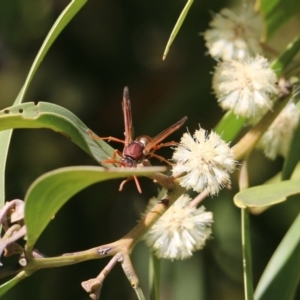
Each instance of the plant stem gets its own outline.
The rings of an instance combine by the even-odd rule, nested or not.
[[[160,259],[157,258],[151,250],[149,260],[149,281],[150,299],[153,300],[159,300],[159,290],[160,270]]]
[[[291,95],[284,95],[278,100],[274,106],[273,111],[269,111],[247,134],[243,137],[241,139],[233,148],[235,155],[236,160],[240,160],[245,158],[251,153],[253,149],[260,139],[263,134],[272,123],[286,105],[290,99]]]
[[[249,219],[249,213],[248,208],[244,208],[246,209],[241,209],[241,214],[242,236],[242,241],[243,263],[244,283],[244,287],[245,299],[248,300],[253,300],[253,288],[252,265],[251,244],[250,232]]]
[[[146,300],[146,299],[141,288],[139,287],[134,289],[137,295],[138,299],[139,300]]]
[[[129,255],[136,244],[151,227],[166,211],[185,191],[175,180],[174,185],[172,184],[173,189],[168,191],[164,197],[154,207],[127,235],[112,243],[99,246],[83,251],[68,253],[60,256],[52,257],[34,257],[31,252],[25,252],[26,261],[22,264],[23,268],[19,266],[10,270],[4,270],[0,271],[0,278],[4,277],[8,274],[11,275],[20,271],[33,272],[40,269],[58,267],[76,264],[88,260],[99,259],[110,256],[113,256],[119,253],[123,253],[125,257]],[[122,267],[127,265],[125,262]]]

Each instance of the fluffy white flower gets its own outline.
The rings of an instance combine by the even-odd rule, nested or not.
[[[222,60],[239,59],[244,59],[253,56],[262,52],[259,41],[262,33],[262,18],[252,10],[251,7],[243,7],[235,12],[226,8],[222,9],[220,13],[215,15],[214,19],[209,24],[211,28],[204,33],[204,38],[210,55],[215,58],[221,58]]]
[[[185,259],[191,257],[194,251],[201,249],[205,246],[205,242],[209,237],[211,233],[211,225],[213,221],[213,216],[211,212],[206,212],[204,207],[197,208],[188,206],[191,200],[188,195],[183,195],[174,202],[174,203],[160,219],[153,225],[144,238],[147,244],[155,253],[159,258],[172,259]]]
[[[221,107],[226,110],[233,110],[236,115],[249,118],[259,116],[263,114],[272,107],[274,96],[279,92],[276,84],[277,80],[276,74],[270,67],[266,58],[259,56],[243,61],[230,60],[222,62],[217,65],[213,78],[213,89],[218,99],[218,101]]]
[[[213,132],[209,134],[203,129],[197,130],[193,136],[189,133],[184,134],[178,146],[176,147],[172,158],[175,162],[172,171],[175,177],[183,173],[187,173],[185,175],[179,178],[181,186],[199,192],[208,189],[211,195],[218,193],[220,189],[230,183],[230,178],[229,173],[234,171],[236,164],[233,152],[229,145],[222,140],[219,135]]]
[[[263,149],[266,156],[270,159],[274,160],[277,155],[287,156],[292,138],[299,121],[300,112],[297,108],[294,103],[289,103],[282,111],[264,134],[261,139],[257,146],[259,149]]]

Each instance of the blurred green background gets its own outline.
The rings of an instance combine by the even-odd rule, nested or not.
[[[100,136],[114,136],[122,139],[124,130],[121,106],[123,87],[129,85],[136,136],[143,134],[153,136],[186,115],[190,118],[186,124],[192,134],[200,126],[209,130],[214,127],[223,114],[211,92],[211,74],[215,62],[207,55],[201,33],[205,31],[211,18],[211,12],[217,12],[228,4],[224,1],[195,1],[165,62],[161,58],[169,35],[186,1],[171,1],[96,0],[88,2],[57,39],[38,71],[24,101],[47,101],[63,106],[71,111]],[[190,260],[176,262],[162,261],[161,294],[163,300],[230,299],[244,299],[243,293],[240,226],[240,211],[233,205],[232,196],[236,191],[236,182],[234,177],[232,191],[222,191],[219,196],[204,201],[205,206],[214,213],[213,237],[204,250],[196,253]],[[133,182],[126,184],[123,192],[118,192],[119,180],[101,183],[84,190],[67,203],[55,217],[36,245],[41,252],[51,256],[82,250],[113,241],[123,236],[135,225],[149,198],[156,195],[158,187],[148,179],[141,178],[143,194],[139,195]],[[10,106],[20,90],[32,62],[50,27],[69,1],[63,0],[1,0],[0,5],[0,109]],[[64,137],[48,130],[16,130],[13,135],[8,161],[6,186],[7,200],[18,198],[23,199],[27,189],[36,178],[46,172],[65,166],[98,164]],[[19,284],[2,299],[40,299],[44,300],[61,299],[89,299],[81,287],[81,282],[97,275],[109,260],[95,260],[68,267],[41,270]],[[254,281],[256,284],[268,260],[300,209],[299,199],[294,198],[286,203],[280,204],[261,215],[252,217],[253,257]],[[106,280],[102,292],[101,299],[137,299],[121,269],[117,264]],[[254,153],[251,162],[251,185],[261,184],[280,170],[282,160],[268,161],[259,153]],[[138,244],[133,254],[133,262],[140,279],[143,290],[147,293],[148,285],[148,250],[143,242]],[[168,158],[172,155],[171,149],[162,149],[159,153]],[[171,140],[179,140],[184,128],[173,134]],[[11,259],[3,259],[4,265],[10,264]]]

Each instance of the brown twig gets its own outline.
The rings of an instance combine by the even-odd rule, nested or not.
[[[118,262],[122,261],[122,255],[121,253],[117,253],[109,262],[100,273],[96,278],[93,278],[83,282],[81,284],[84,289],[87,293],[89,293],[90,298],[94,300],[98,300],[99,299],[104,280],[113,268],[117,263]]]

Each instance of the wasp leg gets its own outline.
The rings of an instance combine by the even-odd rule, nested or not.
[[[117,142],[125,144],[125,141],[114,137],[108,136],[110,137],[100,137],[96,135],[90,130],[88,130],[88,133],[91,138],[95,140],[105,140]]]
[[[167,164],[171,166],[175,165],[173,164],[169,161],[163,157],[158,155],[154,153],[152,153],[148,155],[147,158],[148,159],[152,157],[154,157],[158,159],[163,162],[167,163]]]
[[[125,184],[129,181],[133,179],[134,179],[137,189],[139,193],[143,193],[142,192],[140,185],[136,176],[131,176],[133,177],[128,177],[128,178],[121,182],[119,189],[119,191],[122,191]]]
[[[138,192],[141,194],[142,192],[139,182],[136,176],[133,176],[133,178],[135,182]]]
[[[119,161],[115,159],[111,158],[105,160],[103,160],[99,163],[104,164],[117,164],[121,165],[123,164]]]
[[[111,158],[109,158],[100,162],[102,164],[117,164],[122,165],[122,162],[117,160],[116,157],[117,154],[122,157],[123,156],[122,152],[117,149],[115,149]]]

